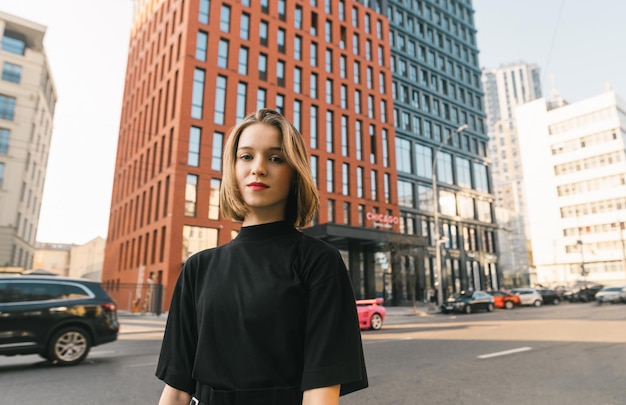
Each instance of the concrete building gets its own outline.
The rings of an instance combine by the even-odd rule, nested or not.
[[[70,276],[70,258],[73,245],[69,244],[53,243],[45,243],[37,242],[35,246],[33,264],[32,268],[26,269],[26,271],[40,271],[47,272],[62,276]]]
[[[101,237],[97,237],[81,245],[72,245],[70,253],[69,270],[69,276],[74,277],[91,279],[92,280],[101,281],[105,246],[107,241]]]
[[[524,226],[525,199],[523,190],[524,186],[518,140],[519,136],[516,126],[515,113],[516,107],[541,97],[540,69],[537,65],[520,62],[497,68],[482,70],[482,84],[485,95],[485,108],[487,112],[487,130],[489,138],[489,155],[492,160],[492,175],[495,195],[496,215],[498,226],[497,238],[500,253],[499,262],[505,285],[508,288],[530,284],[530,270],[529,261],[532,254],[527,248],[528,240]]]
[[[3,71],[0,80],[0,266],[27,269],[33,267],[36,237],[50,145],[57,96],[43,44],[46,27],[12,15],[0,12],[0,63]]]
[[[166,306],[183,261],[197,251],[228,242],[236,235],[240,225],[220,218],[217,194],[220,187],[222,146],[229,129],[245,115],[261,107],[275,108],[296,124],[309,143],[313,173],[320,190],[322,210],[306,232],[336,245],[345,256],[357,297],[384,296],[396,304],[424,297],[436,284],[434,266],[435,246],[447,248],[444,258],[446,291],[499,286],[493,237],[494,228],[481,92],[471,5],[466,2],[392,1],[273,1],[143,0],[135,2],[135,23],[132,29],[103,278],[110,293],[120,299],[147,299],[128,295],[123,285],[155,282],[164,285]],[[441,188],[441,233],[449,239],[434,241],[432,175],[417,168],[434,167],[437,161]]]
[[[526,228],[530,239],[537,284],[577,286],[586,283],[599,283],[607,285],[626,284],[626,257],[624,227],[626,219],[626,104],[608,89],[602,94],[573,104],[556,106],[539,99],[517,108],[517,123],[526,197]]]

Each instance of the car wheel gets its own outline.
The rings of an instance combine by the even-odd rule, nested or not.
[[[487,309],[488,312],[493,312],[494,310],[494,305],[491,303],[489,303]]]
[[[48,347],[47,358],[56,365],[66,366],[78,364],[84,360],[89,352],[91,345],[89,337],[83,328],[77,327],[67,327],[57,332],[52,338]]]
[[[383,320],[380,314],[376,313],[375,312],[370,319],[370,328],[373,330],[379,330],[381,329],[383,324]]]
[[[553,301],[553,305],[557,305],[561,303],[560,302],[559,298],[554,298]]]
[[[472,313],[472,309],[471,305],[467,304],[464,308],[464,312],[467,314],[471,314]]]
[[[543,303],[539,300],[535,300],[533,303],[533,306],[538,307],[540,307],[542,304]]]
[[[504,305],[505,308],[508,309],[513,309],[514,307],[514,303],[511,301],[506,301]]]

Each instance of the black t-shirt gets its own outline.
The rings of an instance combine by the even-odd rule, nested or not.
[[[197,382],[219,390],[232,391],[297,387],[303,390],[341,384],[342,395],[367,387],[367,378],[354,296],[347,271],[339,252],[329,244],[303,234],[284,221],[241,228],[238,236],[228,244],[194,254],[185,263],[174,290],[156,375],[170,386],[194,394]]]

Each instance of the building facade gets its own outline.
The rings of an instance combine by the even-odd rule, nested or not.
[[[487,113],[487,130],[489,138],[489,155],[492,160],[492,172],[497,220],[498,224],[497,239],[500,250],[499,261],[505,284],[508,288],[530,284],[530,267],[529,262],[532,258],[532,254],[527,247],[528,241],[524,225],[525,202],[523,188],[524,188],[515,115],[516,107],[523,104],[542,97],[539,66],[533,64],[517,63],[493,69],[482,69],[482,85],[485,95],[485,109]]]
[[[0,12],[0,62],[2,69],[0,80],[0,267],[11,267],[29,269],[33,266],[36,237],[50,145],[57,96],[43,44],[46,27],[19,17]]]
[[[382,295],[396,303],[423,298],[433,284],[432,257],[435,249],[427,244],[431,231],[427,211],[433,206],[417,205],[419,194],[408,196],[405,184],[415,185],[413,173],[401,174],[398,168],[398,121],[403,115],[396,107],[399,91],[397,68],[411,57],[389,40],[397,35],[387,14],[394,11],[394,2],[298,1],[153,0],[135,2],[135,22],[131,38],[104,267],[102,279],[113,296],[125,284],[152,281],[163,285],[166,306],[183,262],[194,252],[226,243],[236,235],[240,225],[220,217],[218,195],[220,185],[222,147],[229,130],[247,114],[265,106],[279,110],[300,129],[308,143],[314,177],[320,191],[321,211],[306,232],[339,247],[348,266],[357,298]],[[465,150],[463,166],[476,170],[479,187],[467,187],[466,206],[480,200],[481,221],[473,215],[462,222],[454,209],[442,213],[442,225],[454,220],[455,243],[444,257],[452,272],[467,274],[464,263],[493,229],[486,150],[476,49],[471,45],[472,62],[452,64],[461,71],[458,81],[470,80],[471,107],[452,106],[454,118],[440,118],[427,138],[404,132],[405,141],[437,148],[446,133],[459,134],[459,138],[441,147],[442,201],[461,188],[451,179],[452,162],[452,150]],[[470,261],[477,288],[488,278],[496,280],[495,251]],[[465,4],[451,8],[461,10],[463,35],[474,37],[470,7]],[[446,108],[433,92],[423,92],[429,99],[428,111]],[[475,241],[460,264],[465,228]],[[404,111],[421,118],[430,116],[408,103]],[[402,198],[415,201],[415,208],[400,202]],[[466,122],[470,124],[467,131],[455,132]]]
[[[626,283],[626,251],[625,247],[626,201],[626,105],[611,89],[602,94],[576,103],[554,107],[541,98],[517,108],[517,121],[527,202],[526,225],[531,243],[537,282],[542,284],[574,286],[589,283],[618,285]]]

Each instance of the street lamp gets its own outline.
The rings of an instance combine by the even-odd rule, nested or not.
[[[443,301],[442,274],[441,267],[441,244],[447,242],[447,238],[440,238],[439,221],[439,203],[437,185],[437,154],[448,140],[456,133],[460,134],[469,127],[466,123],[458,128],[455,132],[449,134],[438,146],[434,151],[433,155],[432,170],[433,209],[434,209],[433,223],[434,227],[435,253],[435,263],[437,279],[437,302],[438,308],[441,308]]]

